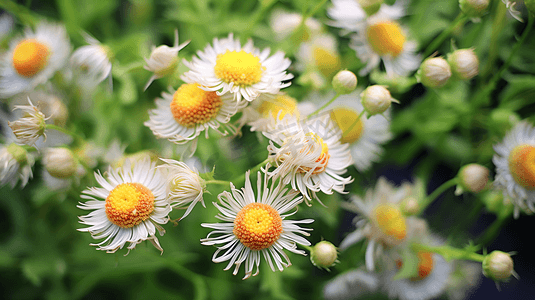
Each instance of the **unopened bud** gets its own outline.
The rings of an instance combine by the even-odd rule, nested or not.
[[[444,58],[441,57],[427,58],[421,65],[418,74],[419,80],[424,86],[432,88],[438,88],[444,86],[452,75],[450,66]]]
[[[347,70],[344,70],[340,71],[334,76],[332,81],[332,85],[336,93],[342,95],[351,93],[356,87],[357,83],[357,79],[356,75],[352,72]]]
[[[488,168],[478,164],[469,164],[463,167],[462,167],[459,173],[459,182],[463,189],[470,191],[474,193],[478,193],[486,188],[489,181],[489,176],[490,172]]]
[[[77,170],[78,162],[71,150],[66,148],[49,148],[46,152],[43,159],[43,163],[46,169],[51,176],[58,178],[67,178],[73,176]]]
[[[392,98],[390,92],[383,86],[378,85],[368,86],[361,94],[361,98],[362,104],[367,113],[371,116],[372,115],[380,114],[386,111],[390,107],[392,102],[400,103],[396,99]]]
[[[510,278],[511,275],[515,276],[513,261],[510,254],[500,251],[494,251],[487,255],[483,261],[482,265],[484,277],[485,276],[495,281],[505,281]]]
[[[319,268],[323,268],[329,270],[329,267],[333,266],[337,261],[338,252],[336,247],[331,243],[327,241],[321,241],[311,248],[311,254],[310,258],[313,265]]]
[[[459,0],[459,4],[462,11],[465,14],[469,17],[474,18],[480,17],[487,12],[487,9],[489,4],[489,0]]]
[[[404,214],[410,216],[408,215],[413,215],[417,214],[420,210],[420,206],[418,200],[415,198],[411,196],[407,197],[408,198],[403,199],[400,205],[400,208],[403,213]]]
[[[467,80],[473,78],[478,74],[479,70],[479,60],[475,53],[473,49],[459,49],[448,55],[448,61],[450,65],[453,74],[457,77],[461,79]]]
[[[365,12],[369,16],[373,15],[378,12],[380,8],[384,1],[385,0],[357,0],[357,1]]]

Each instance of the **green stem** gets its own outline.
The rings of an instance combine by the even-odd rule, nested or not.
[[[509,220],[510,214],[506,214],[508,215],[498,215],[497,219],[488,227],[485,230],[478,238],[476,242],[479,245],[487,245],[491,243],[496,237],[500,232],[504,224]]]
[[[468,250],[454,248],[446,245],[442,246],[432,246],[416,243],[411,244],[411,249],[416,252],[421,251],[426,251],[436,253],[442,256],[447,260],[455,259],[462,260],[469,260],[479,262],[483,262],[485,255],[478,254]]]
[[[310,118],[315,115],[317,114],[324,109],[340,96],[340,94],[336,93],[334,97],[332,98],[326,103],[321,107],[308,116],[308,118]]]
[[[52,129],[61,132],[70,136],[77,142],[83,142],[84,140],[84,138],[83,137],[68,130],[62,127],[52,124],[46,124],[45,128],[48,129]]]
[[[261,168],[267,164],[270,160],[268,157],[267,159],[263,161],[251,169],[250,168],[250,173],[253,174],[260,170]],[[245,173],[243,173],[243,174],[236,177],[231,180],[231,182],[241,182],[245,181]]]
[[[498,50],[499,46],[498,39],[500,34],[503,30],[504,25],[505,21],[506,11],[507,11],[506,6],[499,2],[493,19],[492,29],[489,46],[489,54],[487,58],[487,62],[481,73],[480,80],[479,84],[486,84],[486,80],[484,80],[494,67],[495,65],[495,61],[498,55]]]
[[[456,176],[455,178],[449,180],[444,183],[432,192],[428,197],[424,199],[423,203],[421,203],[420,212],[421,213],[425,210],[427,206],[433,202],[437,197],[443,193],[448,189],[458,184],[458,180]]]
[[[204,182],[207,184],[211,184],[222,185],[228,185],[232,182],[229,181],[219,180],[209,180]]]
[[[445,30],[436,38],[432,41],[426,49],[424,53],[423,57],[426,58],[434,52],[444,41],[451,34],[455,28],[466,21],[468,17],[461,12],[457,17],[446,30]]]

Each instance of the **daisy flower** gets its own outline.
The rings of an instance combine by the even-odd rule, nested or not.
[[[32,168],[35,161],[33,155],[26,151],[23,147],[13,143],[8,145],[0,144],[0,187],[9,184],[13,190],[20,178],[21,183],[21,187],[24,187],[27,183],[29,179],[33,177]]]
[[[167,169],[167,196],[173,208],[186,209],[186,211],[180,219],[185,218],[192,210],[199,201],[206,209],[203,199],[203,194],[206,190],[206,182],[199,176],[199,172],[194,167],[190,168],[186,163],[177,161],[170,159],[160,159],[167,164],[159,166],[157,168]]]
[[[327,9],[327,14],[333,21],[328,24],[334,27],[343,28],[342,34],[358,31],[364,24],[369,15],[370,16],[378,17],[377,16],[393,19],[398,19],[405,16],[406,1],[400,0],[396,1],[392,6],[384,4],[382,0],[332,0],[333,6]]]
[[[92,88],[109,77],[110,85],[111,87],[112,81],[111,75],[112,64],[110,60],[112,56],[111,50],[106,46],[102,44],[96,39],[88,34],[84,34],[84,38],[89,45],[82,46],[75,50],[71,57],[71,64],[78,73],[77,79],[85,86]]]
[[[283,119],[277,121],[276,129],[263,134],[271,140],[268,146],[269,156],[277,168],[269,173],[270,176],[281,177],[284,184],[290,184],[294,190],[299,190],[305,197],[306,204],[310,205],[311,196],[319,201],[316,192],[321,191],[326,194],[331,194],[335,191],[343,194],[345,186],[354,180],[350,177],[345,178],[341,176],[352,163],[352,159],[347,145],[340,144],[342,133],[333,123],[328,115],[321,116],[299,123],[294,116],[289,115]]]
[[[300,71],[319,72],[325,80],[330,82],[330,78],[335,75],[335,73],[339,71],[341,67],[341,60],[338,51],[337,39],[332,34],[322,34],[315,36],[308,41],[301,43],[298,53],[296,56],[297,60],[296,68]]]
[[[28,98],[32,99],[32,103],[35,103],[35,106],[46,116],[50,116],[46,119],[46,123],[54,124],[58,126],[64,126],[68,119],[69,112],[59,93],[52,91],[48,91],[40,89],[36,89],[28,93],[22,93],[12,98],[9,104],[9,108],[15,108],[16,105],[20,105],[28,103]]]
[[[385,255],[385,269],[382,273],[384,288],[390,299],[411,300],[427,300],[434,299],[444,293],[447,287],[452,269],[452,264],[446,261],[445,258],[438,254],[425,251],[419,251],[415,253],[417,260],[417,273],[414,277],[408,278],[395,279],[396,274],[403,265],[403,261],[399,254],[394,251],[389,251],[389,255]],[[414,236],[407,236],[407,246],[410,246],[409,240],[415,241],[432,245],[437,245],[444,244],[436,237],[431,235],[425,231],[421,232],[417,232]],[[416,222],[425,222],[424,220],[418,219],[412,219]],[[408,228],[414,227],[408,224]]]
[[[45,121],[49,118],[45,118],[45,115],[35,106],[33,104],[29,98],[28,99],[29,105],[16,105],[14,109],[19,109],[23,111],[23,117],[17,120],[12,122],[8,122],[9,127],[13,130],[13,133],[18,141],[22,143],[30,146],[34,146],[39,137],[43,136],[46,141],[45,125],[46,127]]]
[[[153,47],[152,51],[148,59],[145,58],[146,66],[145,64],[144,69],[154,73],[151,77],[148,82],[144,88],[145,91],[153,81],[157,79],[161,78],[174,72],[176,67],[178,63],[178,58],[177,56],[179,51],[189,44],[190,41],[187,41],[179,45],[178,30],[175,30],[175,42],[173,47],[169,47],[166,45],[162,45],[157,47]]]
[[[358,118],[364,109],[361,103],[359,90],[352,93],[339,96],[333,103],[326,107],[324,111],[330,111],[331,117],[335,124],[342,131],[341,143],[348,145],[351,155],[353,159],[353,163],[359,172],[363,172],[367,170],[371,167],[372,163],[380,161],[382,155],[384,151],[382,145],[392,139],[392,134],[390,130],[390,108],[381,115],[376,115],[368,117],[362,116]],[[331,95],[327,95],[327,97],[321,97],[316,94],[310,98],[310,102],[317,103],[328,100]]]
[[[63,67],[70,52],[71,47],[64,27],[60,25],[56,25],[47,23],[42,23],[37,26],[35,32],[29,29],[26,30],[22,38],[14,39],[10,44],[8,52],[3,55],[0,64],[0,98],[8,98],[22,92],[29,91],[38,85],[44,83],[53,76],[56,71]]]
[[[535,213],[535,127],[526,121],[522,121],[506,134],[502,142],[494,146],[495,155],[493,157],[493,162],[496,167],[495,186],[502,190],[505,198],[509,198],[514,203],[515,207],[514,212],[515,218],[518,218],[520,209],[528,209]]]
[[[366,66],[360,70],[359,75],[364,76],[374,69],[377,68],[382,60],[388,76],[392,77],[396,75],[402,76],[406,76],[419,68],[421,60],[420,56],[417,52],[417,45],[414,41],[407,40],[407,34],[398,22],[392,19],[383,17],[378,15],[367,19],[366,23],[355,34],[351,36],[350,47],[356,51],[357,56]]]
[[[357,196],[352,196],[350,203],[344,203],[345,208],[355,213],[359,214],[353,221],[357,228],[354,232],[348,234],[339,247],[341,251],[364,239],[368,240],[365,257],[366,267],[370,272],[375,269],[375,259],[382,254],[384,250],[401,244],[407,235],[407,224],[406,219],[401,210],[400,203],[405,197],[404,193],[398,193],[393,186],[382,177],[378,179],[375,190],[369,189],[363,199]]]
[[[89,232],[94,239],[104,239],[104,241],[90,245],[99,246],[98,250],[104,250],[111,254],[123,247],[126,243],[130,243],[128,247],[129,251],[144,240],[149,240],[158,250],[163,251],[155,234],[157,229],[161,236],[166,231],[159,225],[168,223],[168,214],[172,210],[166,197],[166,182],[162,173],[148,157],[131,162],[128,158],[122,167],[114,170],[110,167],[105,177],[99,173],[95,173],[96,180],[103,187],[90,187],[82,192],[81,198],[89,201],[79,203],[78,208],[91,211],[88,215],[79,217],[81,223],[90,227],[78,229],[83,232]]]
[[[302,15],[297,13],[292,13],[286,12],[282,10],[277,10],[272,13],[270,20],[270,25],[275,34],[275,38],[280,41],[284,40],[286,38],[292,34],[297,29],[298,29],[302,21]],[[305,30],[304,34],[301,38],[306,41],[312,36],[319,34],[322,30],[322,24],[317,20],[313,18],[307,18],[305,22]]]
[[[285,249],[296,254],[306,255],[304,251],[297,249],[296,243],[307,246],[312,244],[300,235],[309,236],[307,232],[312,229],[303,228],[298,225],[313,223],[312,218],[298,221],[284,220],[295,212],[289,212],[303,200],[295,190],[288,191],[280,181],[275,187],[268,185],[268,176],[258,172],[256,197],[253,191],[249,177],[251,171],[247,171],[245,177],[245,187],[240,190],[236,189],[232,183],[230,185],[232,193],[225,191],[218,196],[219,204],[213,203],[220,212],[216,217],[225,223],[202,223],[203,227],[215,229],[207,237],[201,240],[202,245],[220,245],[211,260],[216,263],[229,261],[224,270],[228,270],[235,264],[233,275],[237,274],[242,263],[245,263],[245,279],[258,274],[261,255],[273,271],[277,269],[281,271],[291,265],[289,258],[283,250]],[[256,270],[253,275],[253,270],[256,265]]]
[[[230,92],[238,102],[243,98],[250,102],[257,98],[260,94],[265,93],[275,94],[281,89],[291,84],[282,82],[293,78],[293,74],[287,74],[286,70],[291,64],[290,60],[284,57],[284,53],[280,51],[271,56],[269,47],[261,51],[254,47],[251,39],[243,47],[231,32],[227,38],[213,40],[213,46],[209,45],[202,51],[197,52],[198,57],[193,57],[192,62],[184,61],[184,64],[190,69],[180,77],[185,81],[198,82],[206,91],[217,91],[219,96]]]
[[[228,124],[231,117],[244,105],[236,102],[230,94],[219,95],[213,91],[207,91],[203,89],[196,83],[185,83],[179,87],[176,91],[171,94],[163,92],[161,98],[156,99],[156,108],[149,111],[150,120],[145,122],[144,125],[150,128],[157,137],[166,139],[177,144],[183,144],[188,142],[194,140],[196,146],[196,138],[204,131],[208,139],[208,129],[211,128],[223,135],[228,134],[227,130],[233,133],[237,132],[233,125]]]

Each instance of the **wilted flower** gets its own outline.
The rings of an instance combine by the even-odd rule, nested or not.
[[[46,136],[45,132],[46,126],[45,121],[49,118],[45,118],[45,115],[35,106],[33,104],[29,98],[28,99],[29,105],[16,105],[14,109],[21,109],[24,113],[23,117],[17,120],[12,122],[8,122],[9,127],[11,128],[18,141],[27,145],[32,146],[35,144],[39,137],[44,136],[46,141]]]

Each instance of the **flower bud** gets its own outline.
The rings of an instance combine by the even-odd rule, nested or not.
[[[473,163],[475,164],[468,164],[460,169],[458,177],[460,182],[459,183],[464,190],[470,191],[474,193],[478,193],[485,189],[489,181],[489,169],[481,165]]]
[[[356,75],[352,72],[347,70],[343,70],[341,71],[340,71],[334,76],[332,81],[332,85],[337,94],[338,94],[342,95],[351,93],[356,87],[357,83],[357,79]]]
[[[74,175],[77,170],[78,162],[71,150],[66,148],[49,148],[46,152],[43,159],[43,163],[46,169],[50,175],[54,177],[63,179],[68,178]]]
[[[420,210],[420,206],[418,201],[415,197],[409,196],[402,200],[400,204],[400,208],[403,214],[408,216],[417,214]]]
[[[459,0],[459,4],[462,11],[465,14],[469,17],[474,18],[480,17],[487,12],[487,9],[489,4],[489,0]]]
[[[433,58],[428,58],[422,63],[418,72],[418,79],[424,86],[432,88],[437,88],[441,87],[445,85],[452,74],[451,69],[448,63],[444,58],[440,57],[435,57]]]
[[[369,16],[373,15],[378,12],[380,8],[384,1],[385,0],[357,0],[357,1],[365,12]]]
[[[399,103],[396,99],[392,98],[390,92],[383,86],[378,85],[368,86],[361,94],[361,98],[362,104],[367,113],[371,116],[372,115],[380,114],[384,112],[391,106],[391,102]]]
[[[461,79],[467,80],[473,78],[478,74],[479,70],[479,61],[473,49],[459,49],[448,55],[448,61],[450,65],[453,74],[457,77]]]
[[[495,281],[504,281],[508,279],[511,275],[515,276],[513,261],[510,254],[500,251],[494,251],[487,255],[483,261],[482,265],[483,271],[483,275]]]
[[[336,247],[331,243],[327,241],[321,241],[311,248],[311,254],[310,258],[313,265],[319,268],[324,268],[328,270],[330,266],[331,268],[337,261],[338,252]]]

